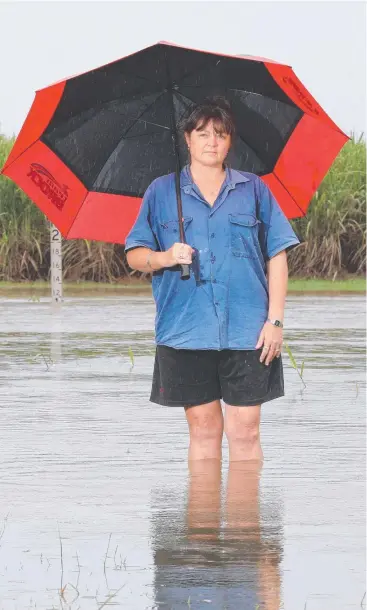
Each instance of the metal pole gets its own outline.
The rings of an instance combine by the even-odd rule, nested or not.
[[[180,243],[186,243],[183,220],[181,193],[180,184],[180,175],[181,167],[180,169],[179,149],[177,131],[174,113],[173,91],[169,67],[169,61],[167,57],[166,48],[164,51],[167,77],[167,92],[170,97],[170,114],[171,130],[176,163],[175,180],[176,197],[178,214],[178,220],[180,239]],[[190,278],[190,266],[185,264],[180,266],[181,268],[181,279],[186,280]]]
[[[62,237],[60,232],[52,223],[50,226],[50,243],[51,255],[50,259],[51,273],[51,287],[52,303],[58,303],[63,301],[62,286]]]

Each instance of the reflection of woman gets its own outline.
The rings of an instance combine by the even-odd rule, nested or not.
[[[171,505],[176,495],[169,497],[159,494],[155,503],[155,518],[152,537],[155,568],[155,602],[159,608],[186,609],[189,596],[193,608],[207,607],[205,600],[211,600],[208,606],[214,610],[256,609],[278,610],[280,606],[280,581],[279,566],[281,559],[281,526],[279,513],[272,508],[272,514],[268,518],[272,524],[271,536],[261,525],[267,518],[265,504],[260,521],[259,497],[260,462],[230,462],[223,518],[221,518],[221,471],[219,460],[204,460],[190,462],[190,484],[185,518],[181,519],[177,507]]]
[[[259,437],[260,409],[262,403],[284,395],[284,386],[281,356],[283,315],[287,285],[287,268],[286,249],[299,243],[288,221],[264,181],[254,174],[232,169],[223,163],[235,139],[235,125],[229,104],[225,100],[216,98],[197,106],[182,126],[191,162],[181,170],[180,181],[184,222],[187,244],[178,243],[177,208],[174,173],[159,177],[150,184],[145,194],[138,217],[126,240],[125,248],[129,265],[140,271],[153,271],[152,286],[157,310],[155,331],[157,347],[151,397],[151,401],[163,405],[184,407],[190,431],[189,459],[221,458],[222,435],[224,430],[229,442],[230,460],[262,459]],[[195,271],[187,281],[181,280],[179,263],[192,264]],[[224,421],[220,401],[222,397],[226,405]]]

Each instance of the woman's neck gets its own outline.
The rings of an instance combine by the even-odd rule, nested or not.
[[[213,183],[217,183],[223,180],[226,172],[224,167],[210,167],[199,164],[191,163],[190,168],[191,175],[194,182]]]

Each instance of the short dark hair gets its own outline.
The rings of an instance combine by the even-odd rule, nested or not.
[[[180,124],[180,129],[183,132],[190,133],[199,126],[199,130],[203,129],[211,119],[216,123],[221,125],[220,133],[225,133],[231,136],[232,141],[235,135],[235,121],[230,104],[223,96],[214,96],[206,98],[192,110],[189,116],[184,117]]]

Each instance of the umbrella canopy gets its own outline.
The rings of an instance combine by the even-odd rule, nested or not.
[[[38,91],[27,117],[2,171],[22,188],[66,238],[81,238],[123,243],[136,218],[145,189],[156,177],[179,170],[188,160],[184,140],[177,132],[177,125],[182,118],[208,95],[223,95],[230,101],[236,122],[237,134],[227,160],[233,168],[258,174],[266,182],[288,218],[305,215],[310,200],[334,159],[348,138],[334,123],[302,84],[290,67],[267,59],[237,55],[231,56],[185,48],[166,42],[159,43],[107,65],[62,81]]]

